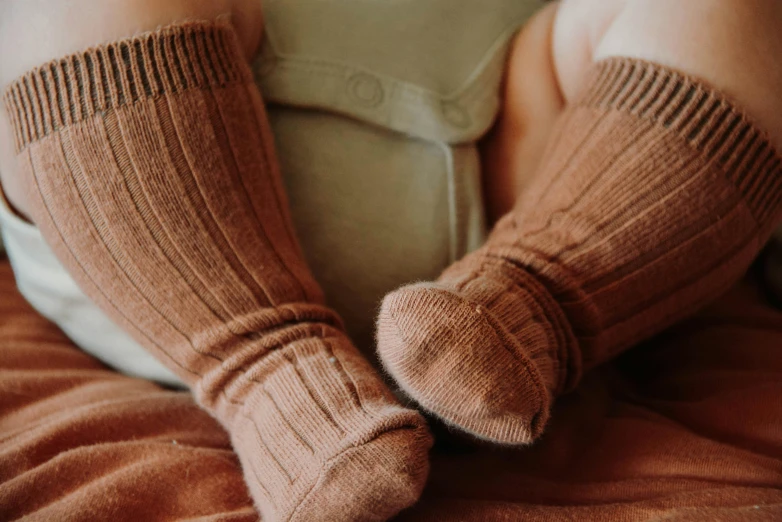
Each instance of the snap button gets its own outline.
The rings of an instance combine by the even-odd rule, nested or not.
[[[348,91],[351,97],[366,107],[374,107],[380,104],[384,98],[384,93],[382,85],[378,79],[366,73],[358,73],[351,77],[348,82]]]
[[[451,102],[444,102],[442,105],[443,114],[447,121],[456,127],[463,128],[469,127],[471,123],[471,117],[463,108]]]

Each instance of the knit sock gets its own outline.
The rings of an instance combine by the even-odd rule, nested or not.
[[[561,118],[536,179],[516,208],[499,222],[485,245],[445,271],[437,282],[407,286],[384,298],[378,325],[379,352],[385,367],[410,396],[439,417],[479,437],[506,444],[528,444],[543,432],[554,397],[575,385],[581,373],[658,332],[712,300],[738,280],[764,244],[781,215],[782,181],[780,158],[766,138],[732,102],[703,83],[660,66],[632,59],[612,58],[593,66],[586,88]]]
[[[321,291],[303,262],[290,221],[262,101],[229,25],[203,22],[178,25],[69,56],[32,71],[12,84],[4,97],[15,131],[18,159],[35,223],[84,291],[129,332],[189,384],[199,404],[215,416],[229,432],[251,493],[265,520],[384,520],[417,500],[427,476],[430,437],[420,414],[401,407],[347,338],[337,315],[324,306]]]

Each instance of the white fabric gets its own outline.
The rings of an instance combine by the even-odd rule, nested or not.
[[[82,292],[48,246],[37,228],[21,219],[13,213],[4,197],[0,197],[0,224],[3,242],[13,269],[18,288],[27,301],[42,315],[57,324],[71,340],[85,351],[111,367],[119,370],[128,375],[146,378],[174,387],[185,387],[181,380],[158,361],[114,323]]]

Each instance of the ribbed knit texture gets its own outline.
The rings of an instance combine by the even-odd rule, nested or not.
[[[33,217],[47,241],[89,297],[189,384],[198,402],[225,425],[242,463],[246,481],[264,520],[384,520],[417,500],[427,476],[430,439],[421,415],[400,406],[344,334],[339,317],[323,305],[322,294],[302,260],[288,214],[263,105],[230,25],[190,22],[93,49],[48,64],[13,82],[4,97],[14,128],[19,163]]]
[[[383,303],[378,325],[379,353],[389,371],[413,398],[440,417],[478,436],[503,443],[528,443],[541,434],[553,399],[578,381],[580,374],[690,314],[724,292],[740,278],[778,223],[782,208],[782,168],[779,156],[759,129],[730,100],[701,82],[655,64],[615,57],[595,65],[579,99],[566,109],[534,181],[515,209],[498,223],[485,246],[446,270],[437,283],[407,287],[390,294]]]

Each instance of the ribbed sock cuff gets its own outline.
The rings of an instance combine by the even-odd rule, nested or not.
[[[209,89],[252,81],[252,75],[245,61],[234,30],[227,22],[190,22],[168,26],[159,30],[93,48],[49,63],[26,74],[12,83],[4,94],[4,102],[11,120],[17,152],[65,126],[77,123],[100,113],[145,99],[180,93],[192,89]]]
[[[586,89],[576,102],[577,106],[629,113],[658,125],[679,136],[708,160],[717,164],[739,191],[758,223],[767,223],[782,207],[782,159],[762,130],[727,96],[712,88],[702,81],[657,64],[630,58],[611,58],[600,62],[593,67]]]

